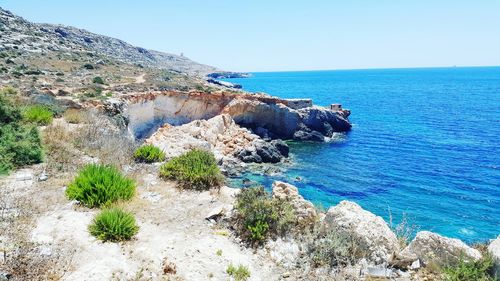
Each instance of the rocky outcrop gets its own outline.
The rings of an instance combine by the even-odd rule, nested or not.
[[[179,125],[200,119],[208,119],[220,114],[229,114],[236,123],[252,130],[263,138],[280,139],[288,139],[322,141],[336,132],[341,132],[349,130],[351,126],[348,120],[349,111],[343,109],[335,111],[322,107],[314,106],[297,109],[289,107],[290,100],[282,99],[262,94],[256,94],[225,92],[188,92],[167,91],[128,95],[120,99],[124,106],[118,106],[123,108],[122,114],[128,118],[130,131],[137,137],[141,138],[148,135],[163,124]]]
[[[499,236],[494,240],[492,241],[488,247],[488,251],[492,256],[494,260],[495,265],[495,269],[494,275],[495,273],[496,278],[500,280],[500,236]]]
[[[409,257],[418,258],[426,264],[433,263],[442,266],[447,266],[456,264],[460,259],[471,260],[477,260],[481,258],[481,255],[479,251],[468,246],[463,242],[457,239],[444,237],[438,234],[427,231],[422,231],[417,233],[416,237],[412,241],[401,253],[402,256]]]
[[[391,230],[387,224],[382,218],[371,213],[363,209],[356,203],[348,201],[341,201],[339,204],[329,209],[324,219],[325,231],[335,231],[344,233],[357,240],[361,247],[367,251],[367,257],[373,262],[378,264],[388,261],[392,254],[399,251],[399,246],[397,237]]]
[[[207,120],[198,120],[179,126],[166,125],[161,128],[145,141],[161,148],[165,153],[168,158],[177,156],[195,148],[199,148],[212,151],[224,170],[229,173],[235,166],[238,162],[275,163],[281,161],[284,157],[288,156],[286,146],[283,142],[267,142],[261,139],[256,135],[251,133],[248,129],[238,126],[229,115],[223,114]]]
[[[207,79],[207,82],[213,84],[221,86],[228,88],[237,89],[241,89],[242,87],[241,85],[224,81],[222,81],[214,79]]]
[[[339,111],[334,111],[321,107],[314,106],[300,109],[294,109],[288,106],[286,100],[275,103],[269,103],[259,100],[239,99],[235,99],[224,108],[223,112],[231,115],[237,123],[249,128],[262,130],[263,128],[269,137],[274,138],[304,140],[319,141],[323,141],[325,137],[329,137],[335,132],[340,132],[347,131],[352,127],[347,119],[348,115],[347,112]]]
[[[316,210],[314,206],[311,202],[304,199],[299,193],[297,187],[287,183],[279,181],[275,181],[272,186],[272,194],[273,198],[277,198],[283,200],[285,200],[291,203],[295,210],[299,223],[308,224],[314,223],[318,216]]]
[[[225,72],[224,71],[220,72],[209,73],[207,76],[207,77],[217,79],[238,78],[246,78],[251,77],[251,74],[247,73],[235,72]]]

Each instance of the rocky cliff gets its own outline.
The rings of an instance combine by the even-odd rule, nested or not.
[[[321,141],[330,136],[335,132],[344,132],[350,130],[351,126],[348,120],[349,110],[340,110],[335,111],[322,107],[314,106],[297,109],[291,108],[288,100],[261,94],[252,94],[222,91],[209,93],[192,91],[190,92],[165,91],[126,95],[118,100],[112,100],[107,103],[107,107],[118,108],[122,114],[127,117],[130,131],[137,137],[141,138],[149,135],[156,129],[166,123],[173,125],[179,125],[200,119],[208,119],[220,114],[228,114],[237,124],[250,129],[255,133],[265,139],[287,139]]]

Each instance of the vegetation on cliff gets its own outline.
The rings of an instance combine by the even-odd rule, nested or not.
[[[263,187],[253,187],[244,189],[238,194],[235,206],[238,212],[236,220],[239,226],[238,232],[243,238],[253,243],[260,243],[264,241],[271,235],[281,235],[287,233],[296,223],[296,218],[293,206],[289,203],[281,199],[271,198],[270,194],[265,191]]]
[[[134,158],[137,162],[141,162],[150,163],[159,162],[165,160],[165,153],[159,148],[151,144],[147,144],[140,147],[134,152]]]
[[[45,106],[41,105],[31,105],[26,107],[23,111],[23,118],[27,121],[37,125],[48,125],[52,122],[53,118],[53,113],[50,109]]]
[[[183,189],[207,190],[213,187],[219,187],[223,184],[224,180],[216,161],[212,153],[208,151],[199,149],[194,149],[184,154],[174,158],[162,166],[160,168],[160,176],[166,179],[176,180]]]
[[[446,281],[466,281],[470,280],[483,281],[495,281],[495,278],[493,276],[494,264],[494,260],[492,256],[485,250],[482,258],[476,261],[467,261],[463,259],[460,260],[457,265],[451,267],[447,267],[442,269],[444,273]]]
[[[135,181],[124,176],[115,168],[111,166],[95,164],[88,164],[80,171],[78,175],[66,190],[66,194],[69,199],[77,200],[86,206],[90,208],[105,206],[120,200],[129,200],[135,194]]]
[[[43,155],[40,136],[38,130],[34,124],[24,122],[20,105],[15,103],[14,98],[17,93],[9,88],[0,91],[0,174],[7,174],[11,169],[25,165],[39,163],[43,160]]]
[[[95,216],[92,222],[88,227],[90,234],[101,240],[106,241],[116,242],[130,239],[138,232],[139,228],[136,223],[136,221],[132,213],[127,212],[119,208],[111,208],[109,209],[105,209]]]

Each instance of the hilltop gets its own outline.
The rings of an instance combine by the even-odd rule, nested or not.
[[[46,53],[50,52],[67,53],[82,53],[89,52],[99,56],[104,56],[124,63],[139,64],[145,67],[157,68],[199,76],[203,76],[213,72],[221,71],[214,67],[201,64],[193,61],[183,56],[151,50],[131,45],[121,40],[106,36],[95,34],[85,30],[69,26],[50,24],[40,24],[32,23],[6,10],[0,8],[0,19],[2,34],[0,41],[3,50],[16,50],[22,53]]]
[[[92,33],[83,29],[61,25],[32,23],[0,7],[0,77],[3,87],[7,85],[26,91],[49,91],[56,95],[72,95],[77,97],[96,98],[107,92],[143,91],[150,90],[177,90],[204,89],[208,85],[206,80],[213,73],[223,76],[225,72],[214,67],[195,62],[183,56],[151,50],[133,45],[118,39]],[[216,83],[212,87],[219,87]]]

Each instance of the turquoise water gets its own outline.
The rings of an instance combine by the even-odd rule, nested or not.
[[[302,195],[316,204],[327,208],[345,199],[355,201],[363,207],[388,220],[390,212],[397,223],[404,215],[421,230],[428,230],[470,242],[486,240],[500,235],[500,67],[484,68],[444,68],[327,71],[254,73],[252,78],[226,80],[243,85],[244,90],[264,92],[284,98],[311,97],[316,105],[339,103],[352,110],[351,121],[354,127],[350,133],[338,135],[332,143],[291,143],[291,152],[295,162],[284,175],[272,176],[243,175],[269,187],[274,179],[285,180],[298,186]]]

